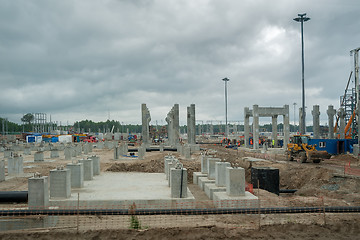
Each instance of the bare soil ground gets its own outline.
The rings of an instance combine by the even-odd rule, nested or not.
[[[293,214],[287,218],[283,216],[279,220],[277,216],[267,215],[261,216],[261,228],[257,228],[257,221],[254,222],[252,229],[247,229],[218,224],[223,219],[215,218],[213,225],[199,226],[190,222],[176,224],[166,228],[154,227],[144,230],[112,229],[108,230],[98,230],[84,229],[77,233],[73,230],[69,231],[49,229],[33,231],[33,230],[10,233],[0,233],[0,239],[90,239],[226,239],[357,239],[360,233],[359,226],[359,214],[327,215],[323,220],[321,215],[315,217],[311,222],[307,216]],[[254,194],[260,198],[262,207],[289,206],[360,206],[360,177],[344,174],[344,166],[350,163],[352,167],[357,169],[357,159],[349,155],[341,155],[335,156],[318,164],[309,163],[303,164],[285,161],[285,156],[281,154],[256,154],[252,152],[241,150],[226,149],[220,146],[204,145],[203,148],[216,150],[216,157],[229,162],[233,165],[240,166],[246,169],[246,180],[250,183],[250,170],[252,166],[262,166],[280,168],[280,189],[298,189],[295,194],[282,194],[278,196],[263,190],[254,189]],[[119,160],[113,160],[113,150],[101,149],[96,149],[91,153],[101,157],[101,171],[126,172],[147,172],[151,173],[164,171],[163,159],[169,152],[147,152],[145,160],[139,160],[135,158],[123,158]],[[6,181],[0,183],[0,191],[10,191],[27,190],[27,178],[37,172],[48,176],[50,170],[70,162],[65,160],[62,152],[59,159],[50,159],[50,153],[46,152],[44,162],[33,162],[34,155],[24,155],[24,177],[7,177]],[[196,199],[200,203],[198,207],[213,208],[212,204],[204,193],[197,186],[192,184],[192,172],[200,172],[200,153],[192,154],[192,160],[186,160],[175,152],[171,152],[181,161],[188,170],[188,186]],[[251,162],[244,160],[246,156],[263,158],[267,161]],[[233,221],[237,221],[234,215]]]

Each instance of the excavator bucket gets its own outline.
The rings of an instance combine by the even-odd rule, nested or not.
[[[307,155],[309,163],[311,160],[314,163],[319,163],[321,160],[326,159],[330,159],[331,155],[326,151],[309,151]]]

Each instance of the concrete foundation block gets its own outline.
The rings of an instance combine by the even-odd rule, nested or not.
[[[8,175],[16,176],[17,175],[23,174],[23,157],[19,156],[15,156],[11,158],[8,158]]]
[[[51,149],[50,158],[59,158],[59,151],[54,149],[52,151]]]
[[[138,158],[139,160],[143,160],[145,156],[146,151],[146,147],[144,146],[140,146],[138,149]]]
[[[184,149],[184,153],[185,159],[191,159],[191,147],[189,146],[185,146]]]
[[[206,174],[199,172],[193,172],[193,184],[196,184],[197,186],[198,182],[198,178],[201,177],[207,177],[207,174]]]
[[[48,207],[49,205],[49,198],[48,179],[47,175],[42,177],[33,177],[28,179],[28,205],[29,209],[44,209]]]
[[[168,178],[167,177],[168,183],[169,188],[170,186],[170,180],[171,180],[170,176],[170,172],[171,168],[174,168],[176,164],[176,162],[174,159],[172,162],[171,160],[168,164],[167,170],[167,174]]]
[[[80,162],[78,163],[83,163],[84,167],[84,180],[87,181],[92,180],[93,178],[93,160],[91,159],[82,159],[78,161]]]
[[[84,185],[84,165],[81,163],[73,164],[75,163],[70,163],[66,165],[69,170],[70,170],[71,174],[71,187],[74,188],[82,188]]]
[[[44,152],[40,151],[42,152],[39,151],[37,152],[35,152],[34,157],[34,162],[43,162],[44,160]]]
[[[88,159],[92,159],[93,161],[93,173],[94,177],[96,175],[100,175],[100,170],[101,172],[100,165],[100,157],[95,155],[88,157]]]
[[[198,185],[200,188],[200,189],[204,191],[205,184],[210,183],[215,184],[215,180],[211,180],[207,178],[209,177],[199,177],[198,180]]]
[[[203,154],[201,156],[201,172],[205,174],[209,173],[208,172],[208,168],[207,165],[208,161],[207,160],[208,156]]]
[[[13,154],[13,151],[11,150],[4,150],[4,158],[11,158]]]
[[[228,162],[217,162],[215,166],[215,184],[219,187],[225,187],[226,185],[226,169],[227,167],[231,167],[231,164]]]
[[[120,153],[119,149],[120,151],[119,147],[116,146],[114,149],[114,160],[118,160],[119,158],[119,154]]]
[[[204,190],[206,194],[209,198],[209,199],[213,200],[213,193],[216,192],[226,192],[226,187],[221,187],[215,186],[217,185],[212,183],[208,183],[204,185]]]
[[[215,207],[220,208],[256,208],[259,206],[259,202],[258,197],[255,196],[249,192],[244,192],[246,193],[242,196],[229,196],[224,192],[214,192],[213,195],[213,200]]]
[[[5,181],[5,162],[4,160],[0,160],[0,182]]]
[[[359,154],[359,144],[353,144],[353,155],[357,158]]]
[[[215,167],[217,162],[221,162],[221,159],[219,158],[208,158],[207,161],[208,161],[207,165],[208,171],[208,178],[211,180],[215,180]]]
[[[186,168],[180,169],[171,168],[170,173],[170,179],[171,197],[174,198],[187,198],[187,170]]]
[[[245,172],[244,168],[237,168],[227,167],[226,170],[226,194],[229,196],[245,196]]]
[[[25,155],[31,155],[31,151],[30,147],[25,147],[23,153]]]
[[[71,195],[71,170],[69,169],[55,169],[50,171],[50,198],[69,198]]]

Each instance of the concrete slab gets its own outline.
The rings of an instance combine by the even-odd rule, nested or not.
[[[171,194],[170,189],[163,173],[117,173],[107,172],[95,177],[92,181],[86,181],[83,188],[72,188],[71,198],[63,199],[50,200],[50,205],[54,207],[76,207],[78,203],[78,193],[79,195],[79,205],[81,209],[92,208],[100,209],[109,208],[127,209],[134,203],[136,204],[136,208],[141,209],[172,208],[191,208],[195,207],[195,199],[191,192],[187,188],[187,198],[171,198]]]
[[[215,185],[217,184],[211,183],[207,183],[206,185],[205,183],[204,190],[205,192],[208,197],[212,200],[213,200],[213,193],[216,192],[226,192],[226,187],[219,187]]]
[[[238,196],[232,197],[227,195],[226,192],[214,192],[213,195],[213,200],[215,207],[220,208],[257,208],[258,206],[258,197],[257,197],[249,192],[245,192],[245,196]]]
[[[198,182],[198,178],[201,177],[207,177],[207,174],[200,172],[193,172],[193,184],[196,184],[197,186]]]
[[[204,192],[204,185],[207,183],[214,183],[215,185],[215,180],[211,180],[207,178],[209,177],[199,177],[198,180],[198,184],[202,191],[203,190]]]

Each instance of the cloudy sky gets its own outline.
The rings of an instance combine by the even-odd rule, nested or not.
[[[180,104],[180,119],[182,124],[186,123],[186,107],[193,103],[196,105],[196,119],[205,121],[225,121],[223,77],[228,77],[228,120],[243,122],[243,108],[257,104],[261,106],[277,106],[290,105],[290,122],[294,121],[293,103],[297,103],[296,114],[301,103],[301,40],[300,24],[291,19],[304,12],[312,19],[304,24],[305,54],[305,74],[307,121],[312,124],[311,108],[314,104],[320,105],[321,123],[326,124],[326,109],[330,104],[339,109],[339,96],[343,94],[354,61],[348,51],[360,46],[360,0],[354,0],[203,0],[10,0],[0,0],[0,116],[18,122],[23,114],[29,112],[45,113],[55,121],[66,123],[86,119],[105,122],[108,118],[126,123],[141,123],[141,103],[146,103],[150,111],[153,123],[161,124],[175,102]]]

